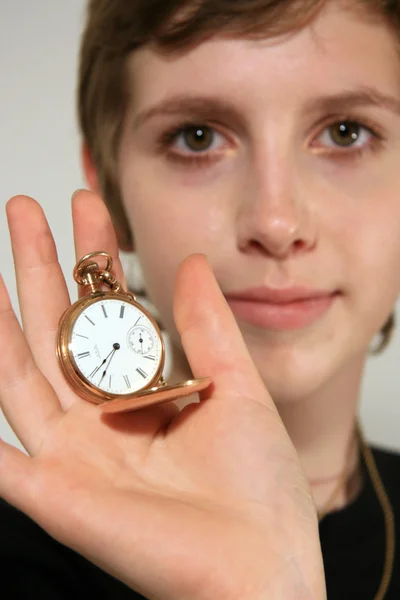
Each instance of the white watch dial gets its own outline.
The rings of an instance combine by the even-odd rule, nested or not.
[[[73,325],[69,348],[72,353],[76,366],[83,376],[94,386],[106,392],[120,395],[131,394],[143,388],[152,380],[159,368],[162,358],[162,348],[161,341],[150,319],[140,310],[126,301],[117,298],[100,300],[90,305],[81,312]]]

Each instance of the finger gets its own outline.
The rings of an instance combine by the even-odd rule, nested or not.
[[[113,262],[113,274],[126,291],[126,283],[120,259],[117,239],[110,215],[102,199],[95,193],[85,190],[79,190],[72,196],[72,208],[74,227],[75,250],[77,261],[90,252],[99,251],[104,251],[111,255]],[[158,429],[171,420],[177,413],[177,406],[164,404],[155,409],[143,410],[141,415],[136,415],[136,423],[141,426],[142,421],[150,424],[153,429]],[[80,297],[83,293],[83,287],[78,285]]]
[[[55,344],[59,320],[64,311],[70,306],[69,294],[58,258],[54,240],[44,213],[38,202],[28,196],[15,196],[8,201],[6,208],[16,272],[17,288],[23,326],[27,341],[38,367],[54,388],[58,390],[64,406],[69,406],[72,398],[56,359]]]
[[[113,262],[113,274],[126,290],[126,284],[120,259],[117,239],[111,219],[110,215],[102,199],[96,194],[87,190],[79,190],[72,196],[72,210],[74,229],[75,252],[77,261],[87,254],[96,251],[104,251],[111,255]],[[79,286],[79,296],[83,295],[83,288]]]
[[[2,344],[2,351],[0,355],[0,405],[9,423],[19,439],[28,452],[34,454],[40,446],[46,429],[62,413],[60,404],[51,386],[38,368],[33,357],[12,307],[3,279],[0,274],[0,337]]]
[[[211,377],[213,381],[212,389],[201,394],[202,399],[208,397],[211,391],[229,400],[238,397],[247,397],[263,403],[276,412],[276,408],[258,372],[250,355],[234,316],[219,287],[205,255],[195,254],[188,257],[181,263],[176,276],[174,301],[174,316],[176,325],[181,337],[181,341],[195,378]]]

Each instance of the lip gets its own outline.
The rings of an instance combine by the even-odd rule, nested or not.
[[[241,292],[237,292],[227,295],[226,299],[232,311],[236,317],[258,327],[276,330],[291,330],[305,327],[310,325],[324,316],[341,293],[337,291],[332,292],[300,287],[282,289],[264,288],[254,288]]]
[[[288,288],[280,288],[258,287],[226,294],[229,298],[236,300],[242,300],[263,301],[275,304],[283,304],[308,299],[324,297],[332,295],[334,292],[326,290],[314,289],[303,286],[295,286]]]

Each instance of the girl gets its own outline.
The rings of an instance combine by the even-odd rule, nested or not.
[[[112,598],[212,599],[399,598],[400,578],[395,547],[400,499],[398,455],[366,445],[356,419],[359,393],[370,340],[381,330],[385,347],[394,324],[393,309],[400,287],[399,149],[400,117],[398,38],[400,6],[379,0],[331,2],[319,1],[154,1],[92,0],[82,44],[78,111],[83,137],[83,165],[91,192],[76,193],[72,204],[77,258],[102,248],[114,256],[116,277],[124,281],[116,247],[137,252],[147,293],[172,341],[174,370],[170,382],[210,375],[214,384],[191,401],[173,402],[107,418],[71,392],[53,354],[58,321],[69,303],[50,232],[40,207],[32,198],[14,197],[7,206],[24,331],[20,331],[2,286],[0,333],[5,350],[0,361],[0,394],[3,409],[31,458],[2,443],[0,466],[0,495],[31,518],[3,505],[5,542],[2,559],[13,595],[36,589],[51,598],[85,593]],[[18,581],[19,573],[28,573],[29,583]]]

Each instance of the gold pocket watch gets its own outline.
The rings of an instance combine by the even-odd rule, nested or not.
[[[111,256],[101,251],[85,255],[75,266],[73,274],[75,281],[85,289],[85,295],[68,308],[60,320],[57,336],[56,354],[64,375],[74,391],[86,400],[100,405],[101,412],[114,413],[133,411],[143,407],[169,401],[201,391],[210,385],[211,378],[194,379],[169,386],[163,377],[165,358],[165,346],[161,331],[154,318],[136,299],[133,293],[123,291],[121,285],[111,273],[113,262]],[[105,257],[106,267],[103,271],[94,257]],[[110,289],[104,291],[104,284]]]

